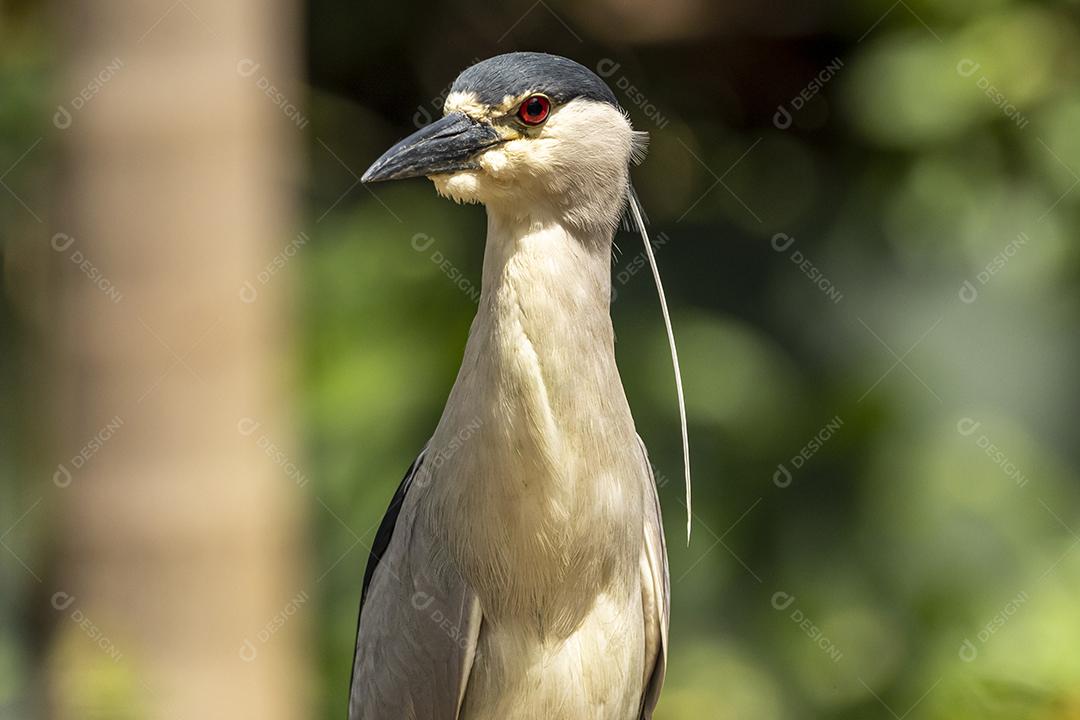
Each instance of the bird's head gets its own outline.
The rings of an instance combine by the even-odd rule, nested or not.
[[[445,101],[443,117],[391,147],[364,174],[362,180],[368,182],[426,176],[433,180],[439,193],[461,202],[480,202],[497,211],[517,216],[542,214],[583,228],[614,227],[625,204],[630,162],[643,152],[646,134],[634,131],[609,87],[594,73],[570,59],[541,53],[517,52],[494,57],[469,67],[456,78]]]

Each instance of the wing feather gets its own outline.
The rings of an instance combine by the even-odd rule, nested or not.
[[[659,698],[666,672],[670,607],[670,591],[666,544],[663,529],[661,511],[651,464],[644,444],[639,436],[638,440],[647,470],[648,483],[645,489],[644,518],[644,542],[641,566],[641,575],[646,644],[646,678],[642,701],[641,720],[650,720]]]
[[[417,492],[409,493],[423,464],[423,451],[401,484],[376,535],[364,581],[349,701],[349,720],[457,720],[474,659],[482,619],[478,599],[454,572],[438,561],[434,540],[417,517]]]

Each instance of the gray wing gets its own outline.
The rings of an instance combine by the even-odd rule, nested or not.
[[[651,464],[644,443],[638,438],[643,460],[648,470],[644,509],[644,544],[641,561],[641,575],[642,595],[645,626],[645,683],[642,701],[641,720],[650,720],[659,698],[666,672],[670,607],[670,593],[668,563],[661,511]]]
[[[417,519],[417,492],[409,492],[421,471],[425,452],[421,453],[400,486],[378,531],[364,579],[349,702],[349,720],[456,720],[472,667],[481,621],[478,599],[461,580],[438,561],[433,539]]]

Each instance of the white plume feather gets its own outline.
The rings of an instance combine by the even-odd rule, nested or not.
[[[687,419],[681,373],[672,325],[660,274],[646,229],[642,210],[635,194],[632,190],[627,193],[630,212],[644,241],[645,250],[657,288],[668,339],[675,377],[680,417],[684,464],[687,517],[687,545],[690,541],[692,522],[692,499],[690,461]]]

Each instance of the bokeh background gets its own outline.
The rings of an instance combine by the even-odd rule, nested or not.
[[[1080,47],[1077,3],[980,0],[815,3],[684,0],[523,0],[506,3],[343,2],[90,2],[71,7],[19,0],[0,12],[0,247],[4,262],[0,321],[0,718],[343,718],[366,547],[401,475],[434,428],[457,368],[480,286],[484,210],[443,201],[425,180],[365,188],[357,177],[388,145],[437,116],[450,81],[473,61],[506,51],[536,49],[569,56],[603,75],[651,147],[633,178],[648,214],[683,360],[695,481],[694,539],[685,546],[677,405],[658,305],[638,237],[620,232],[613,262],[616,348],[631,406],[657,467],[672,564],[671,664],[657,719],[1080,718],[1080,372]]]

